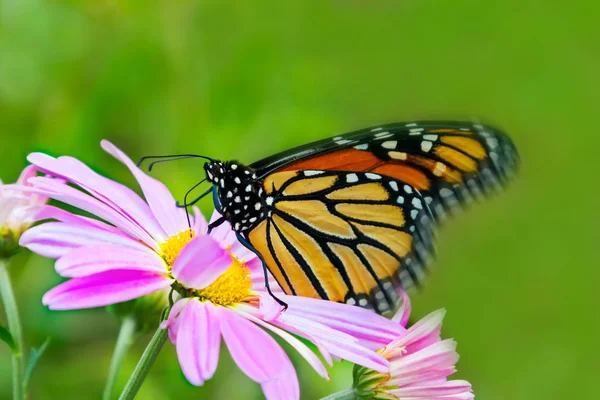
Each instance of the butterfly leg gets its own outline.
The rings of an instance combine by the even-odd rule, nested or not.
[[[217,219],[208,225],[207,235],[208,234],[210,234],[213,229],[214,228],[219,226],[225,222],[226,220],[226,218],[222,216],[221,217]]]
[[[276,296],[271,290],[268,278],[268,273],[269,273],[266,262],[261,254],[238,232],[236,232],[236,236],[239,242],[241,243],[250,250],[256,254],[262,263],[265,281],[265,286],[269,294],[277,303],[283,307],[283,311],[287,310],[288,304],[283,301]]]

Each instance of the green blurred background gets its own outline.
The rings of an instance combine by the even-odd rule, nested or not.
[[[415,319],[443,306],[449,310],[442,333],[459,341],[459,377],[470,380],[479,399],[596,399],[600,360],[598,348],[600,273],[597,250],[599,211],[597,196],[599,135],[595,125],[600,103],[600,42],[598,38],[598,6],[593,2],[572,1],[566,7],[535,0],[514,0],[499,2],[418,0],[285,2],[271,1],[76,1],[4,0],[0,1],[0,175],[6,182],[16,179],[28,153],[35,150],[76,156],[118,181],[135,184],[125,169],[98,147],[102,138],[110,139],[132,156],[192,152],[249,162],[296,145],[354,129],[385,122],[432,118],[458,119],[476,117],[504,128],[514,138],[523,160],[521,173],[505,193],[473,208],[445,226],[439,236],[439,258],[427,284],[413,298]],[[48,336],[53,343],[34,374],[32,399],[99,399],[119,323],[104,311],[50,312],[40,304],[41,295],[59,281],[49,260],[23,253],[15,259],[14,276],[29,344],[38,345]],[[199,389],[188,384],[180,371],[173,347],[168,343],[140,393],[139,399],[237,399],[242,389],[261,399],[260,388],[245,377],[224,353],[215,378]],[[350,385],[351,365],[336,364],[329,383],[321,379],[297,356],[303,399],[315,399]],[[185,161],[159,167],[154,175],[164,180],[179,198],[202,175],[201,162]],[[7,346],[0,346],[0,399],[10,396],[10,364]],[[127,359],[119,382],[122,388],[148,338],[141,338]]]

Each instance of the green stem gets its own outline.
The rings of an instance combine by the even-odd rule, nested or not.
[[[102,400],[110,400],[114,391],[115,384],[116,384],[122,364],[129,349],[134,342],[137,328],[135,319],[130,316],[126,316],[122,321],[120,330],[111,362],[108,376],[104,390]]]
[[[150,341],[136,367],[119,398],[119,400],[133,400],[139,390],[162,348],[168,337],[168,330],[159,327]]]
[[[321,399],[322,400],[356,400],[357,398],[355,392],[353,388],[349,388],[349,389],[344,390],[330,395],[326,397]]]
[[[16,349],[12,357],[13,385],[13,400],[24,400],[23,383],[24,370],[23,357],[23,333],[14,294],[11,284],[10,275],[8,269],[8,265],[5,260],[0,260],[0,293],[4,306],[8,322],[8,327],[15,343]]]

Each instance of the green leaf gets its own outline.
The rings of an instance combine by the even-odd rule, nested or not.
[[[16,345],[12,336],[8,329],[2,326],[0,326],[0,340],[1,340],[7,344],[11,349],[14,354],[18,351]]]
[[[50,338],[47,338],[46,340],[39,348],[35,349],[35,348],[31,350],[25,374],[23,381],[23,388],[26,393],[26,391],[34,369],[36,365],[48,346],[50,342]]]

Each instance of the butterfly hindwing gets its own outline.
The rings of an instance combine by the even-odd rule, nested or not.
[[[263,184],[270,210],[266,218],[245,235],[254,248],[263,255],[269,269],[287,293],[373,307],[380,313],[394,308],[397,298],[397,285],[409,286],[422,277],[424,267],[433,254],[432,217],[423,197],[415,188],[401,181],[380,174],[345,171],[303,170],[277,172],[267,177]]]

